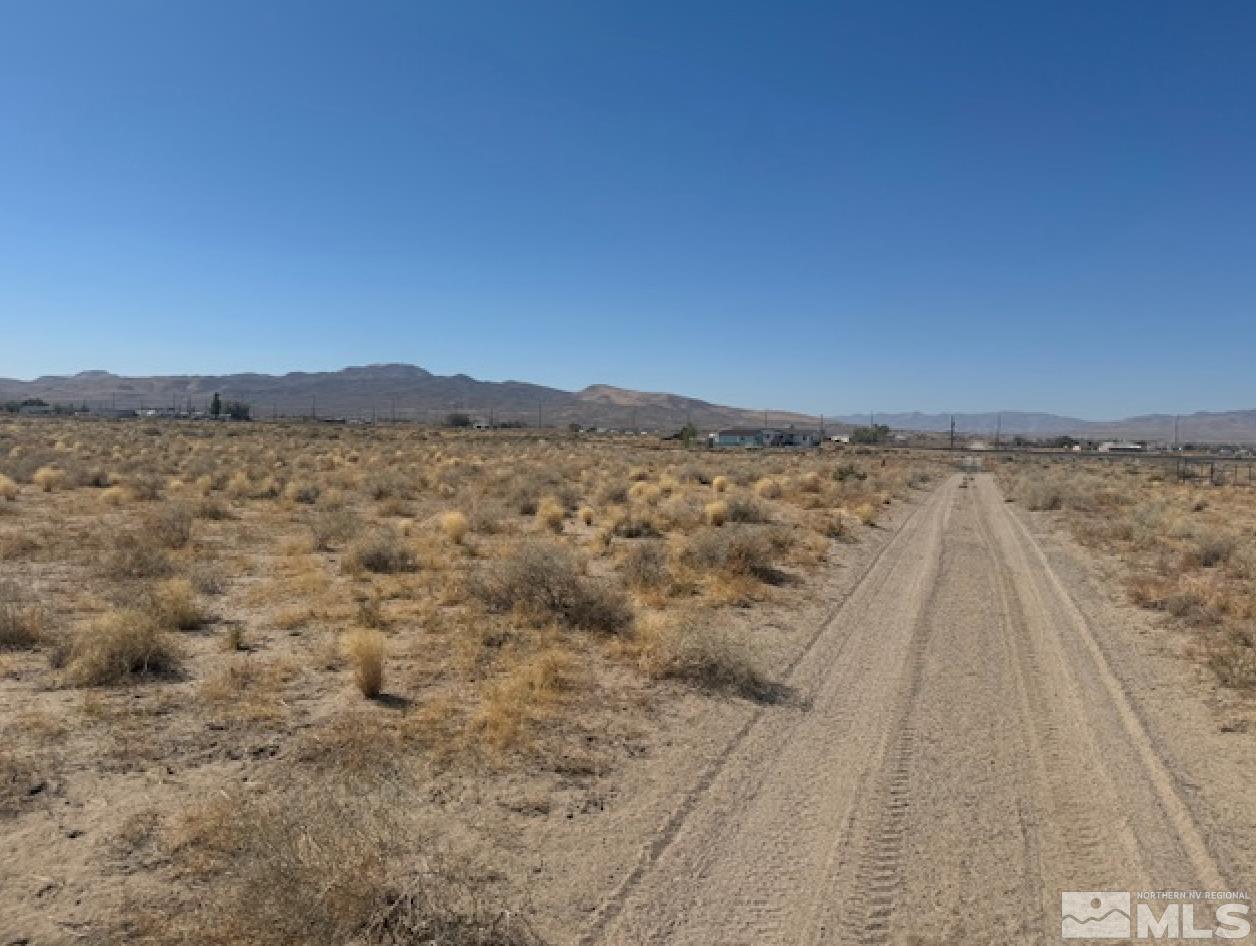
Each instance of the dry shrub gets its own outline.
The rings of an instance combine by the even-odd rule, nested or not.
[[[776,499],[780,497],[782,493],[782,489],[779,481],[771,477],[764,477],[757,481],[754,487],[755,493],[763,499]]]
[[[174,504],[151,512],[144,517],[142,531],[155,542],[165,548],[177,549],[185,547],[191,539],[193,516],[191,508],[182,504]]]
[[[233,519],[234,515],[228,506],[218,498],[212,497],[206,497],[199,500],[193,508],[193,513],[196,518],[212,521],[223,521]]]
[[[707,624],[688,614],[675,621],[656,620],[645,627],[640,639],[642,668],[651,676],[658,679],[678,679],[708,690],[731,692],[750,699],[765,700],[773,697],[775,688],[768,681],[761,667],[761,662],[745,635],[738,634],[720,624]]]
[[[1236,689],[1256,689],[1256,640],[1251,630],[1232,630],[1217,636],[1207,648],[1208,663],[1222,685]]]
[[[470,528],[470,524],[465,514],[459,511],[448,511],[441,516],[439,522],[441,530],[449,541],[455,544],[462,544]]]
[[[746,526],[720,528],[707,528],[692,536],[684,548],[681,557],[683,563],[698,570],[736,578],[752,578],[762,581],[774,581],[777,577],[773,564],[775,553],[772,542],[764,530]]]
[[[294,481],[288,483],[283,492],[283,496],[286,501],[293,504],[313,505],[318,501],[322,489],[316,484],[305,481]]]
[[[386,645],[384,635],[375,629],[357,629],[347,633],[344,638],[345,651],[353,665],[355,685],[363,695],[369,699],[373,699],[379,696],[383,688]]]
[[[748,496],[738,496],[727,501],[727,518],[729,522],[744,523],[764,523],[770,521],[770,516],[763,504]]]
[[[516,610],[529,620],[542,623],[553,620],[571,628],[617,633],[628,628],[632,620],[631,605],[620,589],[584,576],[574,555],[561,546],[549,542],[531,541],[521,544],[510,559],[495,563],[476,574],[469,584],[470,592],[491,610],[501,612]]]
[[[67,655],[67,678],[73,686],[97,686],[124,683],[134,679],[169,677],[178,673],[180,663],[178,654],[166,635],[150,616],[140,611],[125,610],[108,613],[74,634]]]
[[[590,526],[594,519],[595,513],[592,507],[586,505],[586,506],[581,507],[578,513],[579,520],[586,526]]]
[[[326,508],[315,513],[309,521],[314,547],[319,550],[329,550],[337,547],[350,540],[359,533],[362,527],[361,519],[351,510],[346,508]]]
[[[629,550],[623,561],[622,572],[625,582],[632,589],[642,592],[656,592],[664,589],[669,585],[671,578],[668,566],[668,554],[664,543],[659,541],[645,541],[636,544]]]
[[[704,520],[707,525],[715,527],[721,526],[728,520],[729,514],[729,506],[727,502],[722,500],[718,500],[706,504],[704,508]]]
[[[415,566],[415,555],[402,537],[390,529],[380,529],[353,544],[346,552],[342,565],[347,572],[354,573],[370,572],[380,574],[391,574],[413,570]]]
[[[1063,484],[1052,476],[1040,472],[1023,477],[1015,487],[1014,495],[1016,499],[1023,503],[1027,509],[1038,511],[1050,511],[1062,509],[1066,501]]]
[[[818,472],[812,471],[807,471],[799,478],[798,487],[801,492],[814,494],[820,492],[822,487],[822,480]]]
[[[452,866],[436,856],[437,844],[417,828],[412,814],[421,802],[381,783],[320,779],[296,788],[263,794],[221,793],[182,815],[167,833],[166,843],[177,865],[200,879],[189,911],[155,908],[146,925],[149,942],[185,946],[324,946],[354,943],[363,946],[530,946],[539,942],[523,919],[502,905],[508,897],[498,882],[477,871]]]
[[[557,533],[562,531],[565,512],[563,505],[556,499],[552,497],[546,497],[537,505],[536,516],[539,523],[545,528]]]
[[[32,649],[43,641],[46,616],[42,608],[29,601],[17,585],[11,582],[0,582],[0,651]]]
[[[1197,537],[1187,557],[1189,562],[1205,568],[1216,567],[1229,561],[1238,547],[1238,538],[1229,532],[1218,531]]]
[[[141,532],[128,532],[121,535],[114,546],[103,556],[102,565],[105,576],[117,580],[139,580],[165,577],[174,570],[169,556],[153,537]]]
[[[146,609],[160,627],[176,630],[192,630],[202,627],[209,617],[200,603],[196,592],[190,580],[185,578],[172,578],[159,583],[149,591]]]
[[[722,475],[717,475],[711,482],[712,487],[716,493],[721,493],[726,492],[730,484],[729,477]]]
[[[7,475],[0,474],[0,498],[9,501],[15,501],[19,493],[19,489],[16,483]]]
[[[623,538],[642,538],[657,537],[662,534],[658,523],[653,515],[639,510],[616,509],[609,518],[609,526],[611,534]]]
[[[31,482],[43,492],[51,492],[63,489],[68,485],[68,477],[64,470],[51,466],[44,466],[32,473]]]

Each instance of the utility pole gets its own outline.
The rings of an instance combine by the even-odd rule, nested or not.
[[[763,412],[763,425],[765,429],[768,427],[768,410],[765,409]]]
[[[954,452],[955,446],[955,421],[953,413],[950,418],[950,450]]]
[[[316,401],[316,395],[311,395],[311,419],[314,420],[317,418]]]
[[[1001,443],[1001,414],[996,415],[996,450],[1000,449]]]
[[[1180,417],[1175,414],[1174,421],[1174,450],[1178,449],[1179,445],[1179,425]]]
[[[537,410],[537,419],[538,417],[537,426],[538,430],[542,429],[543,423],[542,404],[538,401]]]

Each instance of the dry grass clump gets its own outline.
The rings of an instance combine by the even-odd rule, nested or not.
[[[146,924],[149,942],[204,946],[326,946],[330,944],[466,946],[530,946],[538,942],[525,920],[503,905],[507,897],[497,882],[475,872],[455,869],[434,858],[437,846],[407,815],[421,804],[393,788],[321,778],[305,786],[282,792],[220,794],[186,813],[166,832],[166,843],[177,865],[197,878],[190,909],[171,911],[168,904],[154,909]]]
[[[471,730],[489,745],[499,750],[516,747],[523,743],[535,724],[548,718],[561,698],[574,687],[576,663],[571,654],[557,648],[550,648],[511,667],[507,675],[489,687],[478,710],[469,723]]]
[[[7,475],[0,474],[0,498],[9,501],[15,501],[19,493],[19,489],[16,483]]]
[[[71,641],[66,656],[66,675],[71,685],[83,687],[118,684],[137,679],[170,677],[179,673],[180,661],[176,650],[152,617],[141,611],[123,610],[108,613],[77,632]]]
[[[510,559],[495,563],[476,574],[469,586],[471,594],[491,610],[501,612],[516,611],[529,620],[540,623],[555,621],[569,628],[616,633],[626,630],[632,622],[632,608],[622,591],[611,585],[586,577],[571,552],[556,543],[529,541],[521,544]]]
[[[355,684],[361,693],[369,699],[375,699],[381,694],[383,686],[386,644],[383,634],[374,629],[357,629],[347,633],[344,638],[344,649],[353,666]]]
[[[173,630],[193,630],[201,627],[208,621],[208,614],[201,605],[191,581],[186,578],[172,578],[156,584],[148,594],[146,610],[161,627]]]
[[[587,505],[581,507],[578,512],[578,518],[584,525],[588,526],[593,523],[595,516],[595,512],[593,508]]]
[[[31,482],[43,492],[52,492],[66,488],[69,482],[66,472],[59,468],[52,466],[44,466],[35,471],[31,477]]]
[[[44,639],[46,614],[43,608],[29,601],[16,584],[4,580],[0,585],[0,651],[30,649],[38,646]]]
[[[562,531],[565,512],[563,505],[556,499],[552,497],[545,497],[538,505],[536,511],[536,518],[543,527],[553,532],[557,533]]]
[[[728,692],[756,700],[770,699],[775,689],[766,677],[761,661],[745,635],[736,633],[721,624],[701,622],[691,615],[682,615],[679,619],[650,621],[641,633],[640,663],[646,673],[654,678],[681,680],[703,689]]]
[[[380,529],[349,546],[342,563],[345,570],[351,573],[370,572],[380,574],[391,574],[414,570],[416,563],[414,553],[401,536],[391,529]]]
[[[708,526],[718,527],[723,525],[729,519],[729,505],[726,501],[718,500],[705,504],[704,509],[704,520]]]
[[[721,493],[726,492],[730,484],[729,477],[722,475],[717,475],[712,479],[711,483],[713,490],[717,493]]]
[[[756,494],[764,499],[778,499],[782,494],[782,488],[780,482],[776,479],[772,477],[763,477],[755,483],[754,489]]]
[[[467,517],[464,513],[455,510],[446,512],[440,517],[439,524],[441,530],[449,541],[458,545],[462,544],[470,528],[470,524]]]

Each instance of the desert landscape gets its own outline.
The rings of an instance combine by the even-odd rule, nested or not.
[[[0,515],[0,946],[1034,946],[1256,941],[1256,407],[1251,379],[1256,340],[1256,5],[1239,3],[675,3],[19,0],[5,5],[0,46]]]
[[[1053,892],[1118,877],[1224,890],[1253,869],[1251,716],[1253,701],[1251,490],[1174,482],[1133,460],[1114,484],[1111,466],[1020,457],[982,473],[952,454],[855,447],[768,451],[689,450],[657,438],[303,423],[202,423],[13,418],[0,424],[0,846],[0,928],[7,943],[675,943],[905,941],[1041,942]]]

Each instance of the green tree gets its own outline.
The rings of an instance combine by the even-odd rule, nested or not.
[[[210,412],[211,416],[216,417],[220,416],[222,412],[222,399],[217,391],[213,395],[210,406]]]

